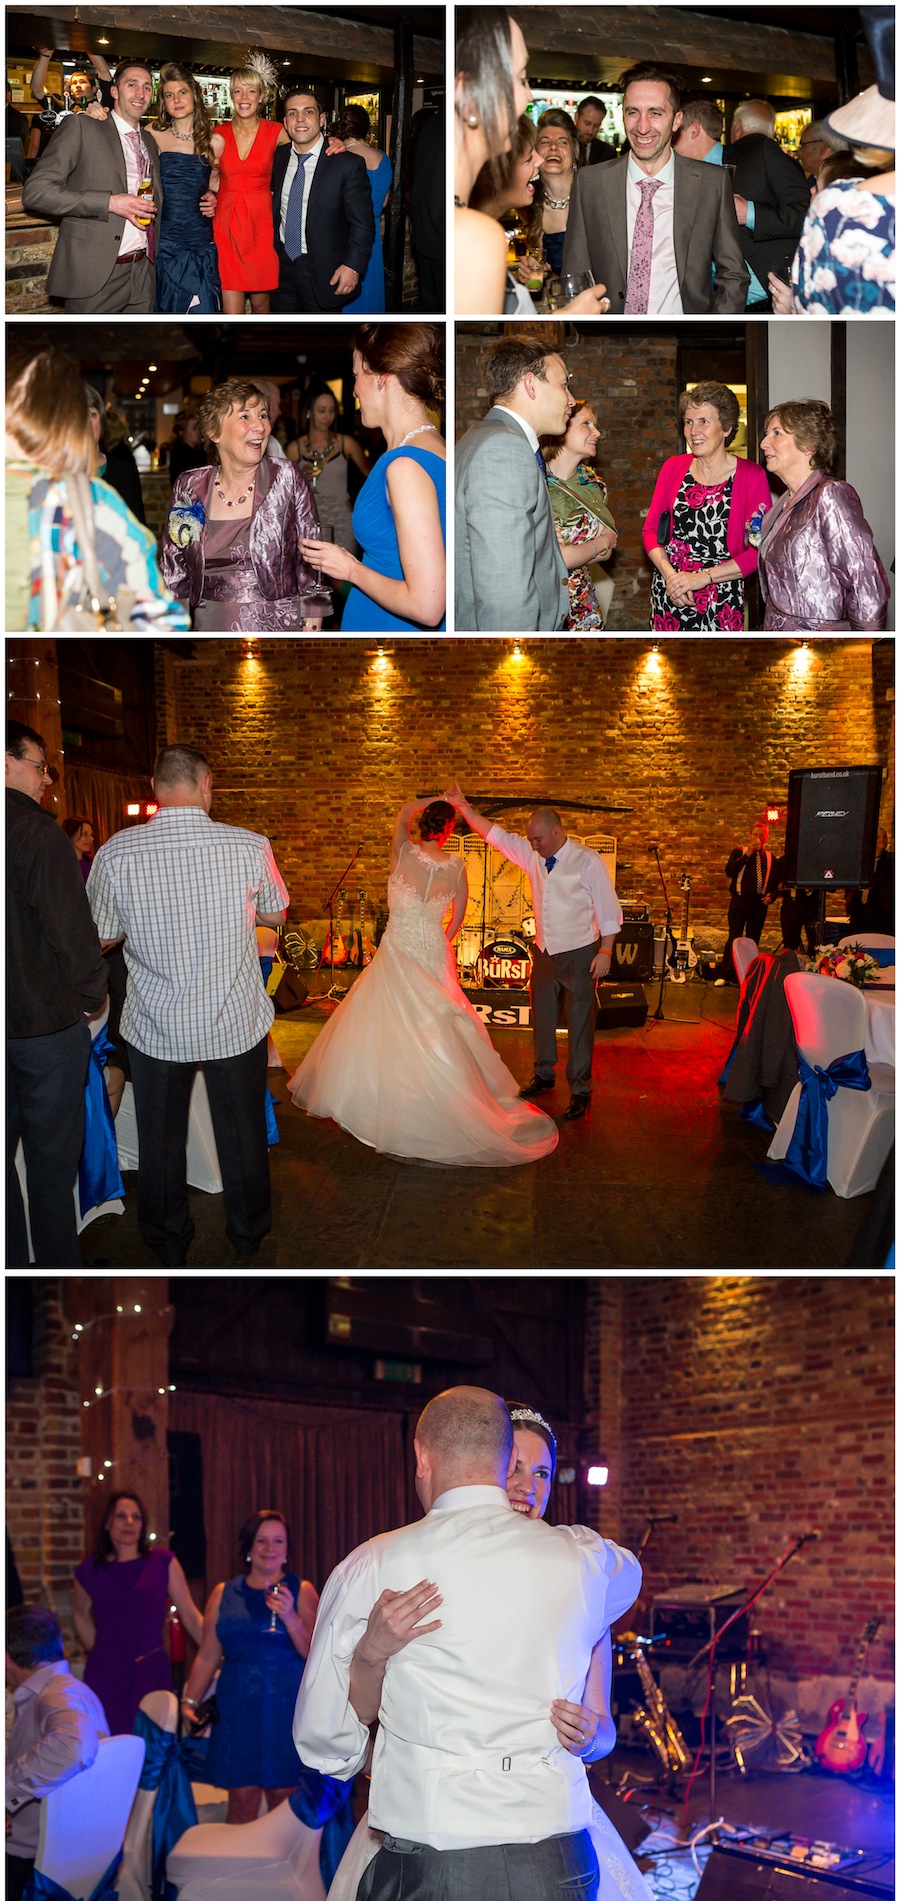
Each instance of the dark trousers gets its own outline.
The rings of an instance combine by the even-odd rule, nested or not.
[[[597,1013],[595,986],[589,968],[597,952],[597,944],[551,955],[534,946],[530,989],[533,1024],[535,1073],[544,1080],[552,1081],[557,1059],[557,1029],[560,1000],[564,993],[567,998],[568,1020],[568,1053],[566,1074],[573,1096],[591,1094],[591,1061]]]
[[[759,946],[762,932],[766,921],[768,908],[759,894],[743,896],[739,893],[730,899],[727,918],[728,930],[728,939],[723,955],[721,974],[726,980],[737,981],[732,948],[735,939],[746,935]]]
[[[77,1235],[74,1190],[84,1137],[84,1095],[90,1052],[90,1033],[84,1019],[66,1029],[43,1037],[7,1039],[7,1249],[9,1266],[29,1265],[25,1210],[15,1166],[17,1143],[22,1139],[26,1170],[34,1265],[44,1267],[82,1266],[82,1254]]]
[[[134,1091],[140,1155],[137,1194],[138,1223],[142,1238],[166,1266],[183,1265],[194,1230],[189,1211],[186,1172],[186,1150],[190,1097],[196,1070],[203,1068],[223,1183],[226,1214],[226,1233],[239,1254],[249,1258],[271,1227],[271,1200],[265,1114],[266,1038],[241,1055],[212,1061],[178,1063],[153,1058],[127,1045]]]
[[[6,1865],[6,1901],[22,1901],[25,1891],[34,1869],[34,1860],[7,1852],[5,1857]]]
[[[297,312],[307,312],[320,313],[323,308],[315,296],[308,253],[292,260],[280,252],[279,257],[279,281],[277,289],[271,295],[270,307],[272,312],[286,314]],[[347,298],[338,299],[329,291],[330,301],[328,309],[335,312],[342,311]]]
[[[574,1834],[552,1837],[533,1844],[511,1844],[462,1850],[439,1851],[421,1844],[396,1840],[390,1836],[364,1873],[357,1891],[357,1901],[595,1901],[599,1893],[599,1864],[587,1830]]]
[[[416,309],[424,313],[439,313],[445,310],[445,262],[443,254],[440,258],[430,256],[424,252],[414,251],[418,280],[419,294]]]

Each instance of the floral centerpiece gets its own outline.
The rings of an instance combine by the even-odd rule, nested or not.
[[[856,987],[877,982],[880,968],[877,960],[859,944],[852,944],[830,950],[819,958],[815,965],[816,973],[849,982]]]

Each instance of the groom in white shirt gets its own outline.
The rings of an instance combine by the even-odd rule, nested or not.
[[[529,1100],[553,1088],[557,1055],[556,1034],[561,993],[566,992],[568,1008],[568,1054],[566,1072],[572,1096],[563,1119],[571,1122],[585,1116],[591,1101],[591,1064],[596,1018],[595,982],[609,976],[615,939],[623,924],[622,910],[602,856],[568,837],[554,808],[540,807],[533,813],[524,838],[507,832],[470,807],[457,783],[444,794],[473,831],[529,875],[535,923],[535,948],[532,965],[531,994],[534,1043],[534,1076],[519,1094]]]
[[[363,1768],[369,1744],[368,1720],[380,1718],[371,1773],[369,1821],[386,1839],[358,1885],[360,1901],[557,1901],[568,1883],[583,1901],[594,1901],[599,1891],[598,1863],[587,1829],[592,1803],[582,1761],[560,1745],[549,1712],[555,1698],[580,1702],[594,1642],[633,1603],[640,1586],[640,1566],[632,1555],[583,1527],[553,1527],[515,1512],[505,1490],[514,1454],[512,1424],[504,1401],[483,1389],[458,1386],[431,1400],[419,1420],[415,1436],[417,1493],[427,1516],[419,1523],[376,1537],[345,1558],[325,1585],[294,1719],[294,1742],[305,1765],[346,1780]],[[398,1592],[423,1605],[417,1624],[395,1637]],[[439,1620],[421,1622],[435,1607]]]

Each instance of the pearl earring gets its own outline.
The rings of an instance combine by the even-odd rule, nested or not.
[[[474,129],[478,127],[479,123],[479,119],[477,115],[470,114],[466,116],[465,122],[469,127]]]

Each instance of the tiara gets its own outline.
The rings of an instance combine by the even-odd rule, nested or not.
[[[549,1434],[555,1446],[556,1438],[550,1425],[537,1410],[522,1406],[509,1407],[511,1420],[515,1423],[526,1423],[531,1422],[541,1425]]]

